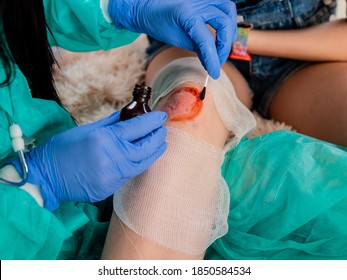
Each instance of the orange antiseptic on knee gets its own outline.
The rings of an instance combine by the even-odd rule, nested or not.
[[[197,117],[201,111],[203,104],[199,97],[200,92],[198,88],[192,87],[182,87],[175,90],[168,99],[162,106],[159,110],[165,111],[168,115],[170,121],[186,121],[191,120]]]

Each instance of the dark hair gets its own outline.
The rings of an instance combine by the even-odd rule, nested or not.
[[[52,71],[53,64],[55,60],[49,45],[47,32],[50,32],[46,22],[42,0],[0,0],[0,15],[4,31],[0,39],[0,58],[5,68],[6,78],[0,82],[0,86],[8,86],[14,77],[13,64],[17,64],[19,68],[27,79],[33,97],[56,101],[60,106],[61,103],[54,86]]]

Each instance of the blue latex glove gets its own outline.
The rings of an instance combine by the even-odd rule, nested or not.
[[[237,23],[237,16],[235,4],[229,0],[110,0],[109,5],[109,13],[115,25],[119,29],[127,29],[134,32],[147,34],[158,40],[177,47],[195,51],[203,65],[213,79],[219,78],[220,73],[220,67],[227,59],[229,55],[232,42],[236,39]],[[207,23],[216,30],[216,41],[206,25]]]
[[[119,111],[98,122],[74,128],[52,137],[48,141],[26,153],[25,155],[29,170],[28,182],[39,186],[47,209],[54,210],[64,201],[76,201],[95,202],[107,198],[131,178],[143,172],[161,156],[166,148],[166,127],[162,126],[168,116],[164,112],[153,112],[125,121],[119,122]],[[14,166],[20,171],[19,161],[15,161]]]

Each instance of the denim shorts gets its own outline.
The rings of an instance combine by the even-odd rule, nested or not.
[[[235,0],[238,12],[238,17],[240,21],[252,23],[254,29],[265,30],[274,30],[297,29],[306,27],[329,21],[330,16],[336,13],[336,0]],[[269,118],[269,106],[274,96],[284,82],[288,78],[297,71],[309,64],[308,62],[285,59],[274,57],[259,56],[253,55],[250,62],[235,60],[229,60],[240,72],[246,80],[253,96],[253,110],[258,111],[264,118]],[[163,43],[149,37],[150,45],[147,50],[149,61],[159,52],[169,47]]]

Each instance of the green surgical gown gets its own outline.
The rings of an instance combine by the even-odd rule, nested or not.
[[[102,244],[96,245],[88,241],[99,235],[97,229],[102,230],[101,235],[105,234],[107,224],[98,222],[98,211],[92,204],[81,204],[66,203],[56,211],[52,213],[37,205],[36,201],[26,192],[15,187],[0,184],[0,259],[46,259],[67,258],[87,258],[93,251],[92,245],[98,247],[94,250],[99,252]],[[117,30],[104,16],[100,7],[100,0],[43,0],[48,25],[54,35],[54,39],[49,35],[51,45],[59,46],[71,51],[83,51],[106,50],[131,43],[139,35],[123,30]],[[0,166],[9,158],[13,156],[8,129],[11,120],[21,125],[25,140],[28,145],[37,145],[45,141],[48,137],[73,127],[75,124],[68,113],[54,102],[40,99],[32,98],[27,81],[17,66],[14,67],[15,75],[13,81],[9,87],[0,87]],[[3,65],[0,61],[0,81],[4,81],[5,73]],[[83,242],[77,236],[83,235]],[[94,255],[88,258],[98,257]],[[0,36],[4,36],[3,31]]]
[[[229,230],[226,235],[215,242],[206,253],[206,259],[287,259],[323,259],[327,260],[338,259],[347,259],[347,149],[292,132],[286,131],[277,131],[251,139],[244,139],[234,150],[227,153],[222,169],[223,176],[228,184],[230,195],[230,209],[228,219]]]

